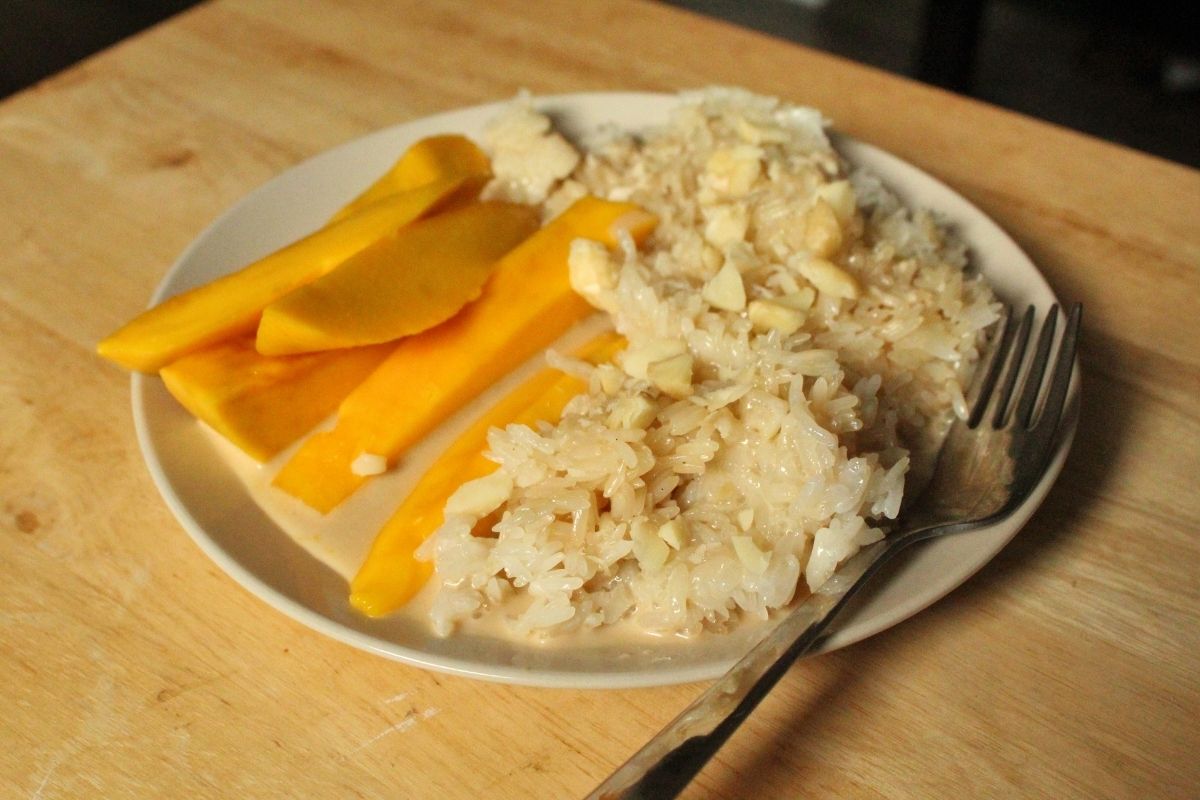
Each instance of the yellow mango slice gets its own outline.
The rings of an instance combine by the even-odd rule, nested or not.
[[[341,221],[321,229],[229,275],[173,297],[144,312],[98,344],[98,354],[127,368],[152,373],[180,356],[254,327],[264,307],[291,291],[325,274],[375,241],[413,221],[435,211],[464,193],[476,194],[482,186],[480,178],[447,178],[382,200]]]
[[[462,484],[489,474],[497,469],[497,465],[485,457],[488,433],[492,428],[516,424],[531,426],[543,421],[551,422],[558,419],[567,403],[587,387],[580,379],[547,368],[532,377],[504,398],[460,435],[426,472],[376,537],[366,559],[351,583],[350,603],[361,612],[372,617],[385,615],[401,607],[417,593],[432,573],[432,564],[414,558],[415,550],[443,523],[443,511],[447,498]],[[608,362],[624,345],[624,339],[614,332],[598,336],[575,354],[594,364]]]
[[[264,309],[257,333],[257,348],[263,355],[282,355],[375,344],[421,332],[447,320],[479,295],[497,260],[538,228],[540,214],[534,207],[502,202],[474,203],[424,219],[387,234],[351,257],[328,274],[289,293]]]
[[[593,309],[570,289],[567,262],[571,242],[580,237],[596,240],[615,248],[622,230],[640,242],[653,230],[657,219],[635,205],[585,196],[500,260],[480,298],[444,324],[400,341],[395,351],[341,404],[335,429],[311,435],[276,475],[274,485],[325,514],[350,496],[366,479],[352,472],[351,464],[362,453],[381,455],[393,463],[399,455],[481,391],[553,341]]]
[[[424,138],[411,146],[390,170],[338,212],[330,221],[335,222],[360,211],[369,205],[395,193],[406,191],[448,177],[479,177],[486,180],[491,174],[490,162],[486,154],[468,138],[457,134],[446,134]]]
[[[160,374],[169,392],[190,412],[258,461],[268,460],[332,414],[344,397],[387,357],[394,347],[393,343],[326,353],[267,358],[256,351],[253,337],[243,335],[184,356],[162,368]]]

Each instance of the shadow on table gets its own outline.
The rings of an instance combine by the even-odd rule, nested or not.
[[[1119,453],[1127,443],[1125,432],[1134,413],[1136,400],[1109,376],[1126,370],[1118,361],[1120,351],[1106,332],[1089,329],[1085,320],[1080,350],[1082,376],[1081,403],[1078,427],[1071,452],[1061,474],[1042,505],[1022,530],[997,557],[951,595],[981,592],[1025,568],[1033,560],[1045,557],[1072,537],[1086,536],[1086,531],[1079,523],[1088,516],[1091,504],[1106,494],[1114,479],[1113,466],[1120,462]]]

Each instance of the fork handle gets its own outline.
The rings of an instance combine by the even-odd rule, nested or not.
[[[847,561],[822,587],[784,617],[772,631],[720,679],[585,798],[588,800],[665,800],[676,797],[768,693],[799,657],[812,650],[836,615],[883,564],[916,538],[906,535],[872,544]]]

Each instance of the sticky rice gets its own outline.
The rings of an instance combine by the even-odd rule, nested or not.
[[[657,232],[639,251],[630,241],[615,254],[592,242],[576,241],[570,258],[571,282],[630,342],[614,363],[594,367],[555,353],[550,363],[587,379],[588,391],[571,401],[559,424],[492,430],[488,447],[500,470],[485,487],[491,500],[452,512],[419,554],[436,564],[432,622],[443,635],[470,618],[499,614],[516,633],[544,637],[620,623],[653,633],[692,635],[767,616],[821,585],[853,552],[885,536],[907,495],[918,490],[952,416],[965,413],[963,388],[978,359],[984,330],[1000,315],[987,283],[969,272],[966,247],[931,213],[905,208],[877,179],[848,165],[832,147],[819,112],[736,90],[720,89],[682,95],[666,126],[648,132],[609,134],[577,154],[524,99],[493,123],[487,139],[498,172],[490,194],[543,202],[550,215],[584,193],[638,203],[661,218]]]

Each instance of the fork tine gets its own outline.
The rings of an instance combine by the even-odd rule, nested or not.
[[[985,369],[979,373],[971,389],[970,412],[967,422],[967,427],[973,429],[977,427],[985,415],[988,405],[1006,359],[1014,333],[1013,312],[1011,306],[1005,306],[1005,314],[994,345],[990,349],[990,355]]]
[[[1016,333],[1004,381],[997,397],[992,424],[996,428],[1002,428],[1007,420],[1010,403],[1022,366],[1032,326],[1035,311],[1034,306],[1030,305],[1023,316],[1019,327]]]
[[[1047,426],[1051,433],[1058,425],[1064,406],[1072,374],[1082,313],[1082,304],[1077,302],[1071,308],[1061,341],[1051,381],[1043,406],[1043,412],[1037,423],[1038,429]]]
[[[1049,358],[1058,316],[1058,305],[1051,306],[1042,327],[1035,352],[1024,379],[1015,417],[1017,424],[1023,427],[1029,427],[1042,386],[1042,378]]]

